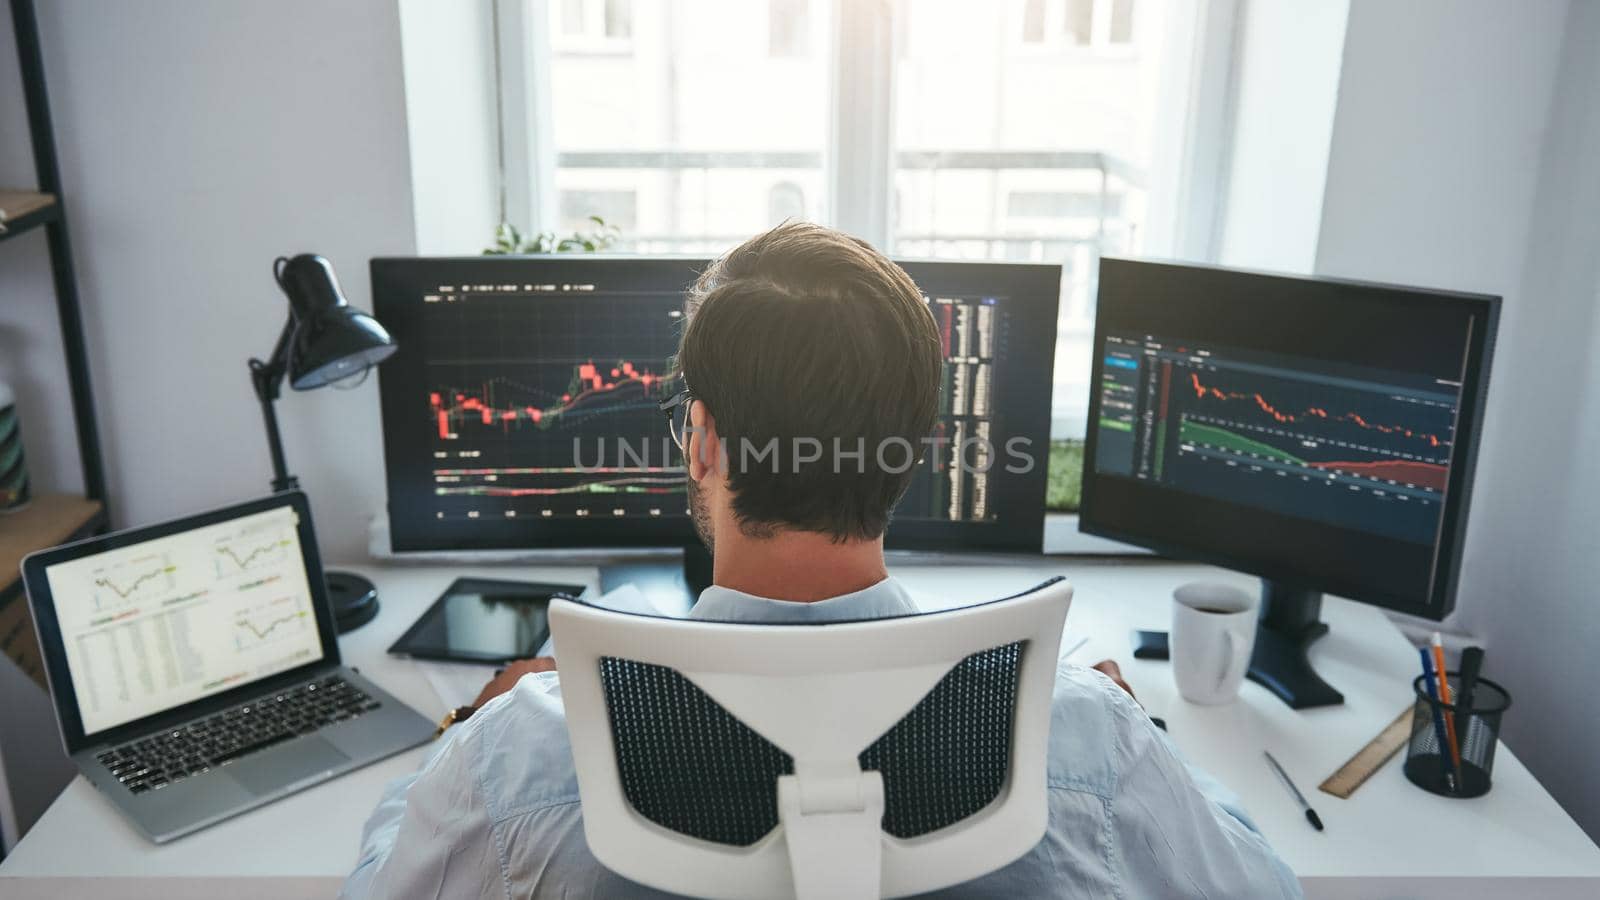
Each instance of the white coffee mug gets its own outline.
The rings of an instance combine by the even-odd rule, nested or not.
[[[1252,655],[1257,624],[1259,600],[1257,596],[1231,585],[1211,583],[1190,583],[1177,588],[1173,595],[1173,617],[1169,640],[1171,664],[1177,688],[1183,698],[1196,704],[1215,705],[1230,702],[1237,697]]]

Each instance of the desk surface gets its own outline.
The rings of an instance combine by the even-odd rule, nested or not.
[[[1405,782],[1397,756],[1347,801],[1322,794],[1314,787],[1406,707],[1417,654],[1377,609],[1329,597],[1323,610],[1332,632],[1313,647],[1312,658],[1319,671],[1348,698],[1341,707],[1296,712],[1248,681],[1237,703],[1222,707],[1193,706],[1178,698],[1166,663],[1131,660],[1128,634],[1135,628],[1164,629],[1170,619],[1169,594],[1176,584],[1197,579],[1231,581],[1253,591],[1250,579],[1204,566],[1043,559],[1031,565],[912,567],[894,569],[927,609],[1012,593],[1055,574],[1066,574],[1077,589],[1066,630],[1089,639],[1074,660],[1116,659],[1150,713],[1166,718],[1174,740],[1190,758],[1232,788],[1314,897],[1411,897],[1600,896],[1600,851],[1503,745],[1497,752],[1494,789],[1482,799],[1454,800],[1428,794]],[[141,838],[81,776],[74,781],[0,867],[0,894],[14,898],[63,896],[90,889],[97,896],[152,896],[158,886],[163,897],[220,897],[219,880],[227,879],[229,898],[331,896],[353,864],[361,825],[387,781],[413,771],[424,751],[418,748],[166,845],[155,846]],[[509,577],[508,568],[358,567],[379,585],[384,610],[373,623],[341,639],[345,661],[430,717],[442,716],[445,706],[416,667],[383,651],[455,577],[465,574]],[[1326,821],[1327,832],[1315,833],[1261,759],[1262,748],[1277,756]],[[524,567],[511,578],[596,582],[594,569]]]

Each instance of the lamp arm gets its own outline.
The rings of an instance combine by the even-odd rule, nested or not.
[[[266,361],[254,358],[249,361],[252,383],[261,405],[273,470],[272,491],[279,492],[298,488],[298,480],[288,473],[275,408],[287,368],[288,347],[294,330],[295,318],[291,313],[274,347],[271,357]]]

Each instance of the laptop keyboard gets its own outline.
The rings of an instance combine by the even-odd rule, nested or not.
[[[96,759],[135,795],[160,788],[326,726],[378,709],[379,703],[335,674],[280,693],[248,702],[176,729],[120,746],[99,754]]]

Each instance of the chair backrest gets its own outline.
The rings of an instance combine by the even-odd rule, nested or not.
[[[1073,590],[1059,577],[1017,596],[943,612],[857,622],[798,625],[737,624],[633,615],[558,599],[550,612],[589,848],[603,865],[634,881],[674,893],[711,898],[899,897],[960,883],[1001,867],[1029,851],[1043,835],[1047,819],[1046,762],[1051,700],[1061,634]]]

